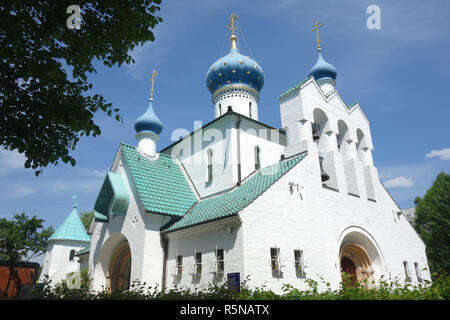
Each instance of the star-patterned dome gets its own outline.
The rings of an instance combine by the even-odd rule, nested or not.
[[[225,56],[216,61],[209,69],[206,75],[206,84],[209,91],[213,93],[219,89],[224,87],[238,84],[241,85],[246,85],[252,88],[258,92],[261,90],[264,84],[264,74],[262,69],[256,61],[249,57],[241,54],[238,50],[236,44],[236,36],[233,34],[230,39],[232,42],[232,46],[230,52]]]

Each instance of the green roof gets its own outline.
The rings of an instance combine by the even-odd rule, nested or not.
[[[299,88],[309,80],[310,80],[310,78],[304,79],[306,80],[301,81],[292,87],[290,88],[278,97],[278,99],[284,98],[286,96],[290,93],[294,91]]]
[[[184,217],[167,228],[164,231],[168,232],[219,219],[234,215],[246,207],[261,195],[265,191],[287,172],[304,158],[307,153],[305,152],[298,155],[262,169],[258,171],[248,178],[242,184],[231,191],[226,193],[201,199]]]
[[[75,240],[79,241],[90,242],[91,240],[87,233],[75,207],[74,207],[70,214],[56,230],[54,234],[49,238],[49,241],[54,240]]]
[[[351,109],[358,104],[358,102],[354,102],[356,103],[351,104],[345,107],[348,107],[346,108],[350,110]]]
[[[90,246],[87,246],[78,251],[76,253],[77,257],[79,255],[85,254],[90,252]]]
[[[177,161],[168,155],[160,153],[158,158],[154,160],[149,160],[138,152],[136,147],[122,143],[121,148],[126,162],[130,171],[138,192],[140,198],[146,210],[154,213],[175,216],[182,216],[196,203],[197,199],[190,186]]]
[[[116,173],[108,172],[105,178],[98,196],[97,197],[94,208],[94,213],[95,221],[104,222],[108,221],[109,217],[118,216],[125,216],[129,205],[129,197],[128,190],[124,183],[121,175]]]

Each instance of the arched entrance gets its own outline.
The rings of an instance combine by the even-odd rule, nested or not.
[[[109,287],[111,291],[118,290],[128,290],[130,286],[131,264],[131,255],[130,248],[128,242],[126,242],[119,247],[115,252],[111,261],[109,272]]]
[[[374,280],[374,272],[371,260],[367,252],[364,247],[356,243],[352,242],[348,242],[341,245],[340,262],[340,267],[341,271],[347,275],[349,281],[347,285],[355,286],[357,282],[364,284],[367,279],[367,286],[372,287]]]

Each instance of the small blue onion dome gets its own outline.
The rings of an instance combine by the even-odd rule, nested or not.
[[[316,63],[312,68],[310,71],[309,76],[314,76],[315,80],[324,79],[330,79],[335,80],[337,76],[337,71],[335,67],[327,62],[322,56],[321,52],[319,50],[319,55]]]
[[[254,89],[258,92],[261,90],[264,84],[264,74],[262,69],[257,62],[247,56],[240,54],[234,43],[236,42],[232,42],[232,47],[229,53],[215,62],[208,71],[206,75],[206,83],[208,90],[212,93],[223,87],[230,85],[246,85]]]
[[[134,126],[137,133],[143,132],[146,131],[152,132],[158,135],[162,132],[163,126],[162,122],[160,120],[156,115],[154,112],[152,104],[152,99],[150,99],[149,107],[148,108],[144,114],[137,119]]]

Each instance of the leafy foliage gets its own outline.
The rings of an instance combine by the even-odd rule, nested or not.
[[[147,41],[155,41],[151,29],[163,19],[155,15],[162,0],[144,0],[84,1],[80,2],[81,16],[81,25],[79,29],[69,29],[65,23],[69,16],[66,11],[73,1],[2,0],[0,7],[0,85],[0,145],[10,150],[17,150],[26,155],[25,167],[35,169],[36,176],[42,173],[42,168],[51,163],[55,165],[61,160],[74,166],[77,161],[68,153],[74,149],[81,136],[88,135],[98,136],[101,132],[99,126],[94,123],[94,113],[101,111],[121,122],[119,109],[106,101],[102,95],[96,94],[91,95],[92,85],[87,79],[88,73],[97,72],[92,62],[94,58],[109,67],[116,65],[135,63],[129,53],[135,46],[143,44]]]
[[[192,289],[175,288],[163,293],[157,286],[148,288],[144,282],[133,281],[130,286],[130,290],[124,291],[117,290],[112,292],[105,289],[97,292],[91,291],[84,285],[77,289],[71,287],[64,281],[54,287],[50,287],[51,281],[46,281],[42,291],[38,291],[21,298],[30,299],[52,299],[57,300],[61,299],[78,300],[281,300],[403,300],[450,300],[450,276],[442,276],[432,283],[425,281],[423,285],[402,284],[396,279],[389,279],[381,278],[377,286],[372,288],[366,283],[362,283],[355,286],[349,286],[350,279],[342,281],[339,289],[332,290],[329,283],[323,281],[319,282],[311,279],[306,279],[309,288],[305,290],[299,290],[288,284],[284,285],[282,294],[277,294],[263,286],[251,290],[247,284],[249,279],[242,282],[240,292],[227,288],[226,284],[210,284],[204,289]]]
[[[441,171],[436,178],[431,188],[428,190],[423,198],[419,197],[415,199],[416,207],[416,216],[414,222],[414,226],[417,231],[423,240],[426,246],[427,255],[431,270],[439,274],[443,272],[450,273],[450,175]]]
[[[27,259],[27,261],[46,252],[47,245],[47,241],[54,231],[53,227],[43,229],[42,222],[45,221],[34,216],[30,218],[23,213],[14,215],[14,220],[8,220],[5,218],[0,219],[0,257],[9,260],[10,268],[10,273],[5,292],[5,296],[7,294],[11,279],[12,280],[17,280],[17,268],[14,267],[16,263]]]
[[[83,212],[80,217],[81,220],[86,231],[88,231],[92,221],[94,217],[94,213],[93,211],[89,211],[87,212]]]

